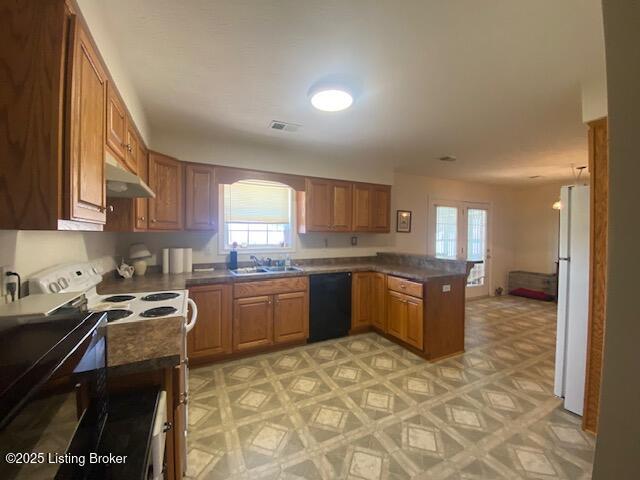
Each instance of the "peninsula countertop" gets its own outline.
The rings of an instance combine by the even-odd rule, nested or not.
[[[369,263],[357,262],[352,263],[346,262],[317,265],[301,265],[302,271],[296,272],[261,274],[236,276],[226,269],[217,269],[213,271],[201,272],[192,272],[180,274],[165,274],[153,272],[141,277],[135,276],[129,279],[121,279],[112,274],[105,275],[104,279],[97,287],[98,293],[103,294],[146,292],[165,290],[183,290],[193,286],[223,283],[231,283],[326,273],[353,272],[366,272],[373,271],[397,276],[419,282],[427,282],[431,279],[467,275],[462,273],[427,267],[420,267],[373,262]]]

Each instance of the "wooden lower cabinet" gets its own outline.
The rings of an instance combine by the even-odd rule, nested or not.
[[[373,272],[357,272],[352,274],[352,304],[351,327],[351,332],[355,333],[362,330],[368,329],[371,323],[372,284]]]
[[[414,297],[391,290],[388,290],[387,297],[387,333],[418,349],[422,350],[424,343],[424,303],[422,299]]]
[[[308,305],[309,305],[307,292],[295,292],[276,295],[274,299],[275,304],[274,317],[274,343],[284,343],[299,340],[304,341],[308,336]]]
[[[233,335],[233,352],[240,352],[263,349],[274,345],[305,341],[308,336],[309,321],[308,277],[290,277],[267,280],[236,283],[233,287],[234,292]]]
[[[194,300],[198,308],[198,316],[196,324],[192,331],[188,333],[187,346],[189,360],[196,360],[231,353],[232,349],[232,285],[208,285],[193,287],[189,290],[189,297]]]
[[[424,307],[423,300],[407,296],[405,301],[407,314],[406,315],[406,328],[404,337],[404,341],[413,346],[421,350],[422,350],[423,346]]]
[[[234,300],[233,331],[233,351],[243,351],[268,346],[273,344],[273,301],[272,296],[259,296],[255,297],[242,298]]]
[[[407,310],[405,304],[405,295],[389,290],[387,296],[387,333],[399,339],[403,340],[405,335]]]
[[[370,304],[371,306],[371,322],[372,326],[386,333],[386,275],[382,273],[372,273],[371,287],[372,297]]]

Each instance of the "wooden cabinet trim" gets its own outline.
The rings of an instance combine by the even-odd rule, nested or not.
[[[240,298],[253,297],[261,295],[271,295],[291,292],[308,291],[308,277],[303,276],[293,277],[261,280],[245,282],[238,282],[234,283],[234,298]]]
[[[412,296],[418,298],[423,298],[423,284],[404,279],[404,278],[388,275],[387,278],[387,285],[389,289],[397,292]]]

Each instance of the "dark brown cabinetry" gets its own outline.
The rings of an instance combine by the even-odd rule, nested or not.
[[[149,199],[149,230],[181,230],[183,226],[183,163],[171,157],[155,152],[149,152],[149,186],[155,193],[157,197]]]
[[[196,361],[230,353],[232,349],[232,287],[228,285],[208,285],[193,287],[189,290],[189,296],[194,300],[198,307],[198,318],[195,326],[188,336],[187,346],[189,359]]]
[[[71,78],[69,133],[69,167],[68,176],[71,186],[69,210],[71,220],[88,221],[102,224],[106,221],[105,150],[105,136],[107,85],[107,74],[87,32],[76,16],[72,20],[73,56]]]
[[[218,189],[215,180],[215,170],[213,166],[198,164],[187,164],[185,168],[185,228],[189,230],[208,230],[215,231],[217,227],[217,223]]]

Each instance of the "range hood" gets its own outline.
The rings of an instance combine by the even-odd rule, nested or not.
[[[106,158],[105,166],[106,188],[106,197],[131,198],[141,197],[146,198],[155,198],[155,194],[141,178],[125,169],[119,164],[117,160],[107,153]]]

